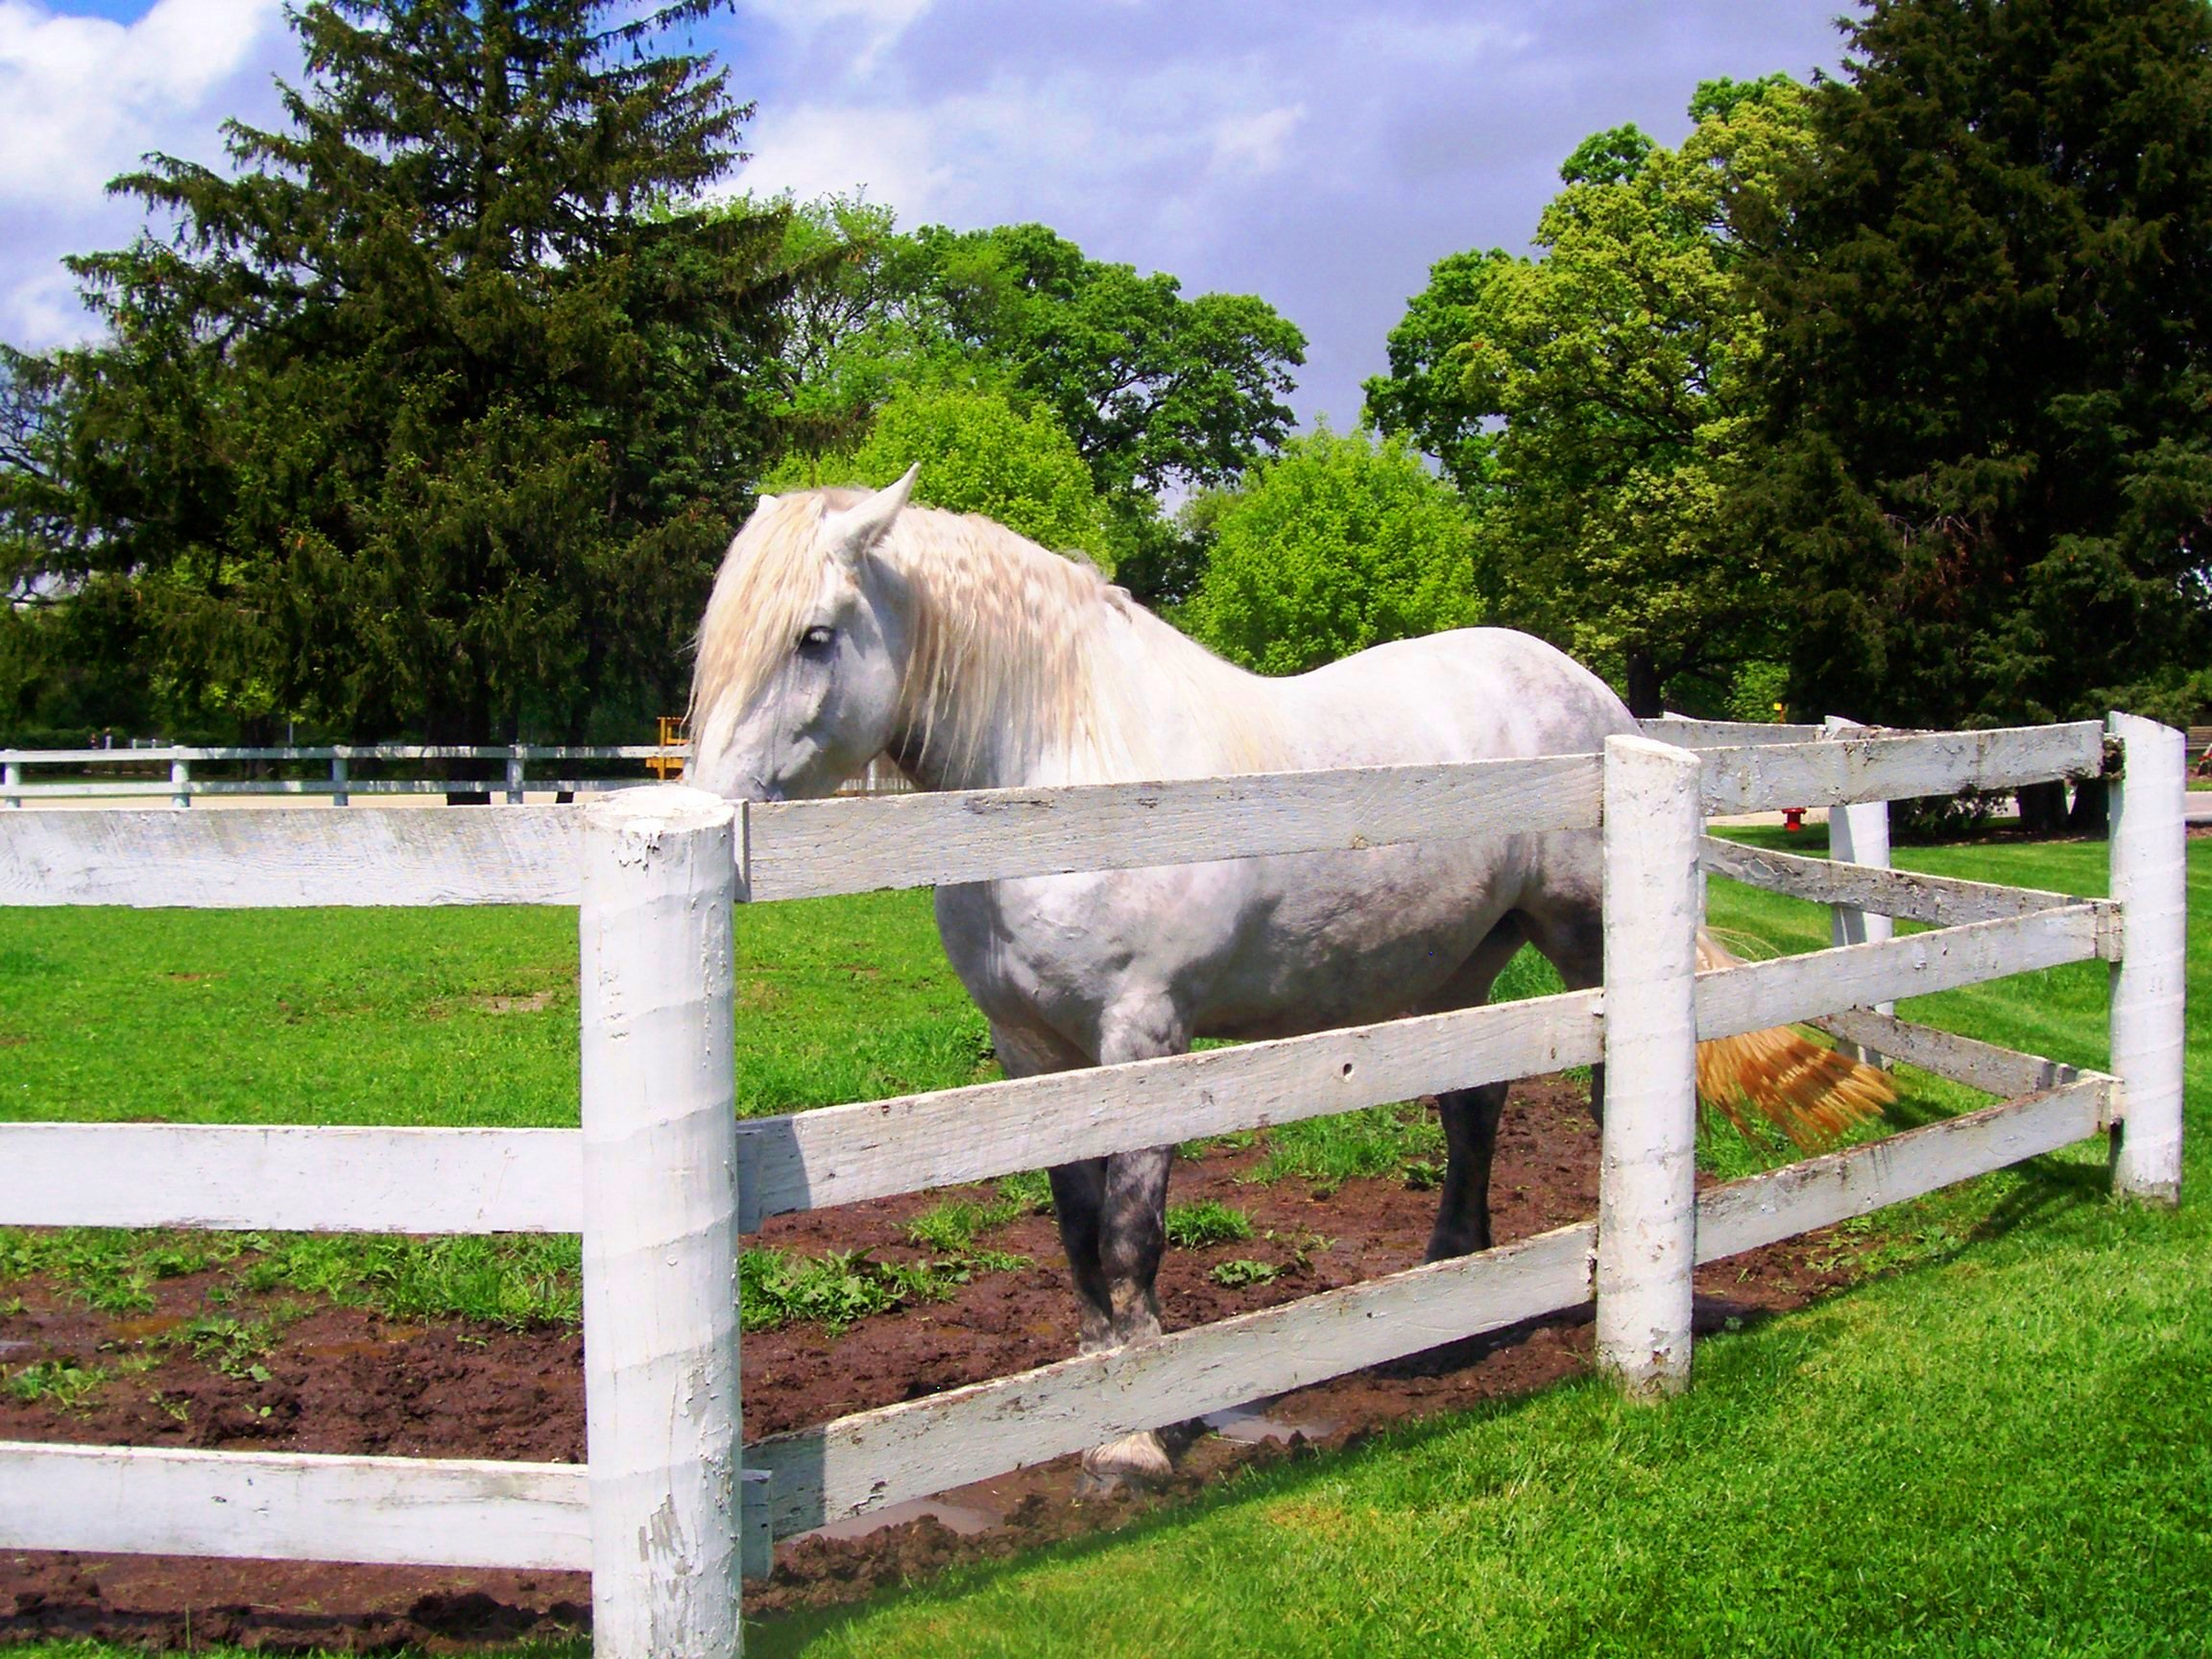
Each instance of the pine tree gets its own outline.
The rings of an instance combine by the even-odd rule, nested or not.
[[[229,175],[163,156],[111,186],[175,218],[174,236],[72,261],[109,338],[60,361],[72,386],[66,469],[81,520],[95,527],[91,581],[128,589],[175,706],[242,725],[298,715],[349,737],[478,743],[532,731],[581,736],[590,720],[676,708],[683,643],[760,458],[764,420],[747,371],[772,345],[782,222],[777,213],[703,215],[684,204],[734,161],[743,108],[707,59],[659,47],[712,0],[687,0],[641,17],[606,0],[316,0],[295,14],[308,74],[283,93],[283,131],[228,124]]]
[[[2200,0],[1880,0],[1852,30],[1849,79],[1821,87],[1815,111],[1819,142],[1752,275],[1771,327],[1765,367],[1774,448],[1763,487],[1747,497],[1800,589],[1790,700],[1797,709],[1939,727],[2089,716],[2115,703],[2185,719],[2203,688],[2212,517],[2212,12]]]

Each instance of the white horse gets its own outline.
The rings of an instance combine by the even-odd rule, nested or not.
[[[1518,633],[1481,628],[1383,645],[1292,679],[1263,680],[1224,661],[1146,612],[1096,572],[984,519],[907,505],[912,472],[880,493],[823,490],[761,500],[723,563],[699,635],[687,781],[734,800],[825,795],[883,751],[923,789],[1025,786],[1591,752],[1637,723],[1603,682],[1545,643]],[[950,886],[935,895],[940,932],[954,969],[987,1018],[1003,1070],[1014,1076],[1183,1053],[1196,1037],[1268,1038],[1482,1003],[1510,955],[1531,942],[1575,990],[1601,980],[1600,842],[1595,831],[1465,837],[1440,823],[1432,843]],[[1061,1166],[1050,1171],[1056,1216],[1079,1297],[1084,1352],[1155,1339],[1170,1144]],[[1488,1175],[1504,1084],[1441,1095],[1448,1158],[1429,1260],[1489,1247]],[[1856,1115],[1887,1083],[1802,1038],[1762,1034],[1763,1070],[1786,1072],[1783,1111]],[[1093,1452],[1085,1465],[1097,1479],[1165,1473],[1166,1455],[1148,1432]]]

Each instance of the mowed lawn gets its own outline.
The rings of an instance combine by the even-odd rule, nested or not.
[[[761,1654],[2189,1653],[2212,1651],[2212,1246],[2206,923],[2212,843],[2192,846],[2189,1207],[2176,1216],[2110,1204],[2094,1144],[1870,1218],[1848,1231],[1872,1271],[1814,1309],[1704,1341],[1692,1394],[1658,1409],[1628,1409],[1592,1383],[1388,1433],[1354,1452],[1258,1472],[1115,1535],[950,1575],[876,1603],[757,1627],[747,1649]],[[0,1116],[60,1118],[561,1124],[576,1120],[574,914],[561,911],[158,913],[0,910]],[[989,1076],[985,1033],[943,965],[923,897],[888,896],[740,913],[740,1102],[757,1113]],[[2081,1064],[2104,1060],[2104,968],[2084,964],[1908,1004],[1906,1014]],[[2102,844],[1903,849],[1900,866],[2087,894],[2104,889]],[[1715,924],[1787,950],[1826,942],[1821,910],[1716,882]],[[1968,1093],[1910,1076],[1901,1122],[1975,1104]],[[1782,1154],[1709,1136],[1706,1161],[1728,1174]],[[1817,833],[1771,841],[1817,853]]]

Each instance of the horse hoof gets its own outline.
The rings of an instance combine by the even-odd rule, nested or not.
[[[1077,1491],[1078,1498],[1101,1498],[1124,1487],[1138,1489],[1165,1482],[1172,1474],[1172,1465],[1157,1434],[1142,1431],[1083,1453]]]

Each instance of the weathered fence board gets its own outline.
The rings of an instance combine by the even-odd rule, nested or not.
[[[1310,1118],[1483,1082],[1529,1075],[1599,1059],[1598,993],[1581,992],[1164,1058],[749,1120],[740,1124],[743,1226],[750,1229],[765,1216],[952,1185],[1127,1148]]]
[[[1332,850],[1355,850],[1406,842],[1593,827],[1598,822],[1599,760],[1594,754],[1430,766],[1377,767],[1105,785],[923,793],[881,799],[755,804],[747,808],[746,876],[755,902],[905,887]]]
[[[2101,916],[2098,907],[2085,903],[1807,954],[1778,958],[1700,974],[1697,982],[1698,1037],[1710,1039],[1789,1023],[1843,1009],[1942,991],[2093,957],[2098,953]]]
[[[0,1548],[580,1571],[590,1566],[589,1513],[584,1466],[487,1460],[445,1460],[0,1442]]]
[[[1818,1157],[1708,1191],[1699,1198],[1696,1259],[1702,1263],[1836,1223],[2066,1146],[2094,1134],[2106,1124],[2113,1079],[2092,1074],[2050,1092],[2008,1101],[1851,1149]]]
[[[470,812],[209,812],[87,810],[24,811],[0,815],[0,905],[109,904],[147,907],[414,906],[486,903],[574,904],[578,899],[576,806],[520,806]]]
[[[2119,907],[2107,901],[1891,870],[1757,849],[1709,835],[1700,842],[1699,864],[1704,870],[1767,890],[1819,902],[1838,904],[1942,926],[2027,915],[2057,907],[2088,905],[2110,918],[2116,951]]]
[[[49,1123],[0,1123],[0,1225],[145,1227],[389,1233],[580,1232],[582,1224],[582,1156],[576,1130]]]
[[[1894,736],[1835,737],[1814,743],[1781,746],[1760,744],[1702,749],[1705,812],[1718,815],[1953,794],[1966,788],[1997,791],[2050,779],[2096,776],[2104,765],[2104,731],[2097,722],[2065,725]]]
[[[1676,716],[1640,719],[1639,726],[1644,735],[1672,746],[1697,750],[1788,744],[1821,740],[1830,733],[1824,726],[1704,720]]]
[[[771,1529],[778,1538],[1144,1430],[1264,1397],[1578,1304],[1589,1298],[1595,1228],[1585,1222],[1473,1256],[1434,1263],[1263,1310],[1169,1334],[1152,1344],[1090,1355],[768,1439],[746,1449],[747,1466],[767,1470]]]
[[[2008,1097],[2043,1092],[2069,1084],[2087,1074],[2081,1069],[2035,1055],[2008,1049],[1925,1025],[1905,1022],[1873,1010],[1859,1009],[1815,1019],[1811,1023],[1858,1046],[1983,1091]]]

